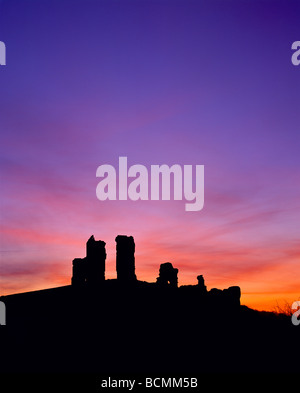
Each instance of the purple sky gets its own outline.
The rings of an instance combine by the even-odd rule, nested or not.
[[[107,242],[107,277],[115,277],[115,235],[120,234],[134,235],[136,242],[136,268],[139,279],[155,280],[160,263],[170,260],[179,269],[180,284],[195,283],[197,274],[204,274],[208,288],[241,285],[244,303],[260,308],[271,308],[278,299],[297,300],[300,295],[299,269],[300,265],[299,227],[300,217],[300,97],[300,68],[291,64],[291,44],[300,39],[300,1],[275,1],[202,1],[150,0],[129,1],[1,0],[0,5],[0,38],[7,46],[7,66],[0,66],[1,237],[0,292],[10,293],[70,283],[71,259],[84,256],[85,241],[92,235]],[[174,164],[205,164],[205,208],[199,212],[184,212],[184,201],[99,202],[96,198],[96,168],[102,164],[118,165],[118,156],[127,156],[129,165]]]

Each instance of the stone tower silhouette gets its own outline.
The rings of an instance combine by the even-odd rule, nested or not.
[[[100,240],[98,241],[95,240],[94,236],[91,236],[86,244],[86,255],[88,264],[87,275],[87,282],[90,284],[96,284],[105,280],[105,268],[106,252],[105,247],[106,243]]]
[[[105,263],[106,257],[105,242],[100,240],[98,241],[95,240],[94,236],[91,236],[88,240],[86,244],[86,258],[75,258],[73,261],[73,270],[72,285],[79,286],[86,284],[94,286],[104,281],[105,279]]]
[[[135,245],[134,240],[132,236],[118,235],[115,240],[116,242],[116,261],[117,279],[121,282],[125,283],[127,282],[131,282],[136,280],[135,269],[135,255],[134,257],[135,249]]]

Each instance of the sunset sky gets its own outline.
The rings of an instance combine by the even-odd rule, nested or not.
[[[179,284],[197,284],[196,276],[203,273],[208,289],[240,285],[242,292],[242,303],[254,308],[272,310],[279,302],[300,300],[300,120],[300,68],[291,63],[292,43],[300,39],[300,1],[271,1],[233,1],[146,0],[132,1],[0,0],[0,40],[6,43],[7,66],[0,66],[0,141],[1,163],[0,226],[0,293],[7,294],[70,284],[72,270],[72,258],[85,256],[85,243],[91,235],[106,242],[107,255],[106,278],[115,278],[115,237],[119,234],[133,235],[136,243],[136,275],[141,280],[156,281],[160,263],[169,261],[179,269]],[[96,170],[99,165],[110,164],[117,169],[119,156],[128,156],[128,165],[205,165],[205,199],[203,211],[185,212],[185,201],[99,201],[96,197]]]

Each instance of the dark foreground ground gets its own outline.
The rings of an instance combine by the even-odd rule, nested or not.
[[[300,335],[300,326],[294,326],[289,317],[255,311],[244,306],[229,307],[217,301],[195,296],[193,290],[179,291],[175,289],[159,290],[145,283],[140,283],[134,288],[122,287],[112,282],[108,283],[101,289],[93,290],[86,288],[77,290],[70,286],[0,298],[6,303],[7,319],[7,326],[0,326],[1,348],[1,372],[59,372],[70,373],[91,372],[103,374],[113,373],[148,374],[186,374],[248,372],[298,372],[299,362],[297,347]]]

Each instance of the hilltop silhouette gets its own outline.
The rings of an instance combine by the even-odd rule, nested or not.
[[[7,325],[0,328],[4,338],[1,349],[3,364],[2,371],[24,371],[101,372],[161,373],[246,372],[296,371],[296,357],[295,344],[300,332],[299,327],[293,325],[288,317],[259,312],[240,305],[241,289],[236,285],[223,290],[214,288],[208,291],[202,274],[197,276],[198,284],[178,287],[178,270],[169,261],[160,265],[156,282],[152,283],[138,280],[135,273],[135,244],[132,236],[118,235],[116,239],[116,259],[117,279],[105,279],[106,250],[104,241],[96,241],[92,235],[86,243],[86,257],[73,259],[72,285],[0,297],[7,306]]]

